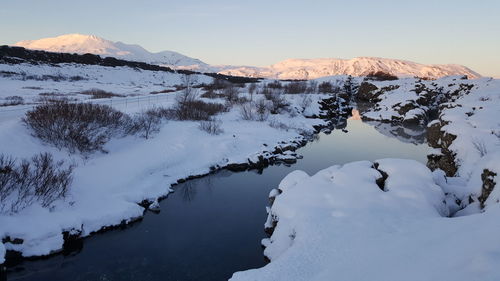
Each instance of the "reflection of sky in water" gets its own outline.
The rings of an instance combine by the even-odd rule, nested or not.
[[[313,173],[319,170],[335,164],[343,164],[349,162],[363,160],[374,160],[384,158],[405,158],[414,159],[425,164],[427,160],[426,155],[429,148],[426,144],[421,144],[417,145],[410,143],[405,143],[393,137],[389,137],[378,132],[374,127],[357,120],[350,119],[346,125],[347,134],[341,130],[334,130],[330,135],[320,134],[320,141],[299,150],[299,154],[304,155],[304,159],[300,160],[293,168],[302,169],[309,173]]]
[[[187,280],[227,280],[233,272],[263,266],[264,262],[260,241],[264,237],[265,207],[268,203],[268,195],[270,190],[278,185],[282,178],[295,169],[301,169],[311,174],[334,164],[341,164],[357,160],[372,160],[388,157],[410,158],[425,162],[427,146],[407,143],[383,135],[372,127],[358,120],[349,120],[346,129],[350,132],[346,133],[335,129],[330,135],[320,134],[320,140],[301,148],[298,152],[305,157],[290,167],[282,165],[269,167],[259,174],[255,171],[236,173],[221,171],[215,174],[174,186],[175,192],[162,202],[160,214],[147,214],[141,222],[130,225],[123,231],[118,230],[110,231],[85,239],[81,251],[68,256],[58,255],[45,260],[27,261],[20,265],[24,270],[9,275],[8,280],[34,280],[38,281],[75,280],[147,280],[152,281]]]

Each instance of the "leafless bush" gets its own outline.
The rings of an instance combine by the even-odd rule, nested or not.
[[[335,93],[333,85],[330,82],[326,81],[324,82],[322,82],[318,87],[318,91],[321,93]]]
[[[312,94],[317,92],[318,84],[316,81],[312,80],[310,80],[307,87],[306,92],[308,94]]]
[[[24,100],[22,97],[18,96],[8,96],[3,100],[5,100],[4,102],[0,104],[0,106],[11,106],[20,105],[24,104]]]
[[[207,85],[203,88],[208,91],[209,90],[215,91],[216,90],[221,90],[225,88],[232,83],[229,82],[221,79],[214,78],[213,82],[212,83]]]
[[[256,91],[257,86],[256,83],[250,83],[248,87],[248,91],[250,95],[250,100],[253,101],[253,96]]]
[[[389,73],[382,71],[378,71],[376,72],[372,72],[366,75],[366,78],[370,80],[381,81],[396,80],[400,79],[398,77]]]
[[[256,112],[256,116],[258,121],[264,121],[268,119],[269,113],[268,105],[266,100],[262,99],[261,99],[255,103]]]
[[[78,151],[82,153],[89,153],[96,150],[102,150],[103,145],[113,136],[124,129],[128,116],[106,105],[102,105],[89,103],[74,103],[59,102],[52,104],[43,104],[38,106],[32,110],[27,112],[23,120],[26,126],[32,131],[33,135],[48,143],[52,144],[59,148],[63,147],[67,148],[72,152]]]
[[[266,87],[266,88],[275,89],[282,89],[283,86],[282,85],[279,81],[276,80],[272,82],[267,84]]]
[[[181,79],[182,83],[181,88],[182,89],[181,94],[177,96],[177,99],[178,103],[186,103],[195,100],[198,94],[198,89],[194,89],[194,85],[196,82],[196,78],[191,75],[184,74]]]
[[[230,85],[228,86],[222,90],[222,94],[226,99],[229,103],[233,104],[238,103],[239,97],[239,92],[238,88],[232,85]]]
[[[0,154],[0,213],[16,213],[25,208],[37,202],[44,207],[50,207],[57,199],[64,198],[72,181],[72,177],[73,165],[66,167],[64,161],[55,162],[51,154],[44,153],[33,156],[30,160],[22,159],[18,165],[16,160],[11,157]]]
[[[487,148],[484,142],[485,141],[475,139],[475,140],[472,141],[472,143],[474,146],[476,150],[477,150],[481,157],[483,157],[488,153]]]
[[[240,108],[240,115],[243,120],[255,120],[256,118],[256,108],[253,103],[249,102],[248,103],[242,104]]]
[[[205,91],[201,96],[203,98],[215,99],[216,98],[222,97],[222,95],[218,94],[213,90],[211,89],[209,89]]]
[[[117,94],[99,89],[93,88],[95,89],[86,90],[79,93],[83,95],[87,95],[91,96],[92,99],[99,99],[117,97],[124,97],[124,95]]]
[[[285,93],[290,94],[296,94],[305,93],[307,89],[307,83],[304,81],[294,81],[296,82],[291,82],[285,85],[284,88]]]
[[[265,98],[270,101],[269,108],[269,109],[272,114],[279,114],[282,110],[287,108],[289,105],[288,101],[282,96],[281,92],[277,91],[271,91],[267,94],[265,94]]]
[[[223,129],[221,128],[222,124],[222,122],[221,120],[209,119],[210,120],[206,120],[200,121],[199,128],[199,129],[208,133],[212,135],[218,135],[222,133],[223,133]]]
[[[164,115],[169,113],[163,113],[163,110],[153,109],[149,109],[151,110],[144,111],[137,114],[131,118],[127,132],[130,134],[138,134],[142,137],[146,139],[150,138],[152,134],[159,132],[162,118]]]
[[[189,100],[191,101],[178,102],[174,108],[175,114],[177,119],[182,120],[209,120],[209,118],[217,114],[226,110],[225,105],[217,103],[208,103],[201,100]]]

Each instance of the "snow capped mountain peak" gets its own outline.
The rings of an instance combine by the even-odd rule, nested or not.
[[[481,75],[464,66],[451,64],[445,65],[427,65],[404,60],[373,57],[358,57],[350,59],[327,58],[307,59],[288,59],[266,67],[252,67],[248,66],[222,69],[221,73],[226,74],[242,76],[259,77],[264,77],[276,79],[313,79],[326,76],[342,75],[363,76],[373,72],[383,71],[400,77],[409,76],[436,78],[453,75],[466,75],[470,78],[479,78]]]
[[[86,53],[96,54],[104,57],[109,56],[127,60],[138,61],[180,69],[185,69],[204,72],[217,72],[229,75],[252,77],[259,77],[275,79],[313,79],[326,76],[341,75],[363,76],[373,72],[382,71],[398,76],[412,76],[432,78],[454,75],[466,75],[470,78],[479,78],[481,75],[464,66],[452,64],[444,65],[427,65],[404,60],[373,57],[358,57],[350,59],[327,58],[305,59],[294,58],[285,60],[266,67],[221,65],[217,66],[209,65],[199,60],[171,51],[164,51],[156,53],[151,53],[139,45],[110,41],[94,35],[68,34],[55,37],[36,40],[29,40],[19,42],[13,45],[27,48],[54,52],[77,53],[81,54]]]
[[[50,38],[45,38],[37,40],[28,40],[19,42],[13,45],[30,49],[41,50],[53,52],[72,53],[84,54],[85,53],[90,53],[106,57],[115,57],[121,59],[145,62],[153,64],[163,65],[173,67],[196,68],[202,66],[204,67],[208,65],[197,59],[191,58],[176,52],[170,51],[164,51],[156,53],[152,53],[138,45],[132,44],[128,44],[121,42],[113,42],[94,35],[72,34],[68,34]]]

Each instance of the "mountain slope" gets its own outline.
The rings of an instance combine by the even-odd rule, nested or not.
[[[313,79],[326,76],[341,75],[363,76],[371,72],[383,71],[398,76],[416,76],[421,77],[436,78],[453,75],[466,75],[470,78],[479,78],[481,75],[464,66],[451,64],[449,65],[426,65],[403,60],[369,57],[357,57],[359,58],[347,59],[324,58],[320,59],[289,59],[272,65],[267,67],[247,67],[227,68],[221,71],[221,73],[240,76],[261,77],[280,79]]]
[[[200,60],[188,57],[177,52],[167,51],[152,53],[140,46],[110,41],[93,35],[70,34],[57,37],[23,41],[13,45],[33,49],[55,52],[74,53],[89,53],[154,64],[167,66],[178,69],[184,69],[205,72],[217,72],[222,74],[249,77],[259,77],[275,79],[313,79],[326,76],[341,75],[363,76],[371,72],[382,71],[399,76],[413,76],[433,78],[454,75],[466,75],[470,78],[479,78],[481,75],[464,66],[451,64],[447,65],[427,65],[403,60],[369,57],[361,57],[350,59],[322,58],[318,59],[290,59],[265,67],[223,65],[219,66],[209,65]]]
[[[87,53],[96,54],[105,57],[115,57],[120,59],[145,62],[147,63],[177,67],[181,66],[187,68],[197,68],[201,66],[208,66],[207,64],[197,59],[192,58],[173,51],[164,51],[156,53],[152,53],[138,45],[127,44],[120,42],[113,42],[93,35],[71,34],[61,36],[36,40],[28,40],[19,42],[13,45],[30,49],[41,50],[53,52],[72,53],[82,54]]]

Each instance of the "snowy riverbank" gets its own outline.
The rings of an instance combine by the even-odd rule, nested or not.
[[[266,226],[273,230],[272,236],[261,243],[266,247],[264,253],[272,262],[263,268],[234,273],[232,280],[327,280],[413,280],[497,280],[500,276],[497,266],[500,262],[498,239],[500,232],[498,217],[500,213],[500,205],[496,204],[480,214],[453,218],[447,217],[450,211],[445,202],[445,193],[435,179],[440,174],[434,174],[423,165],[412,160],[392,159],[381,159],[374,163],[365,161],[333,166],[319,172],[312,177],[301,171],[291,172],[270,195],[274,202],[269,210],[269,217]]]

